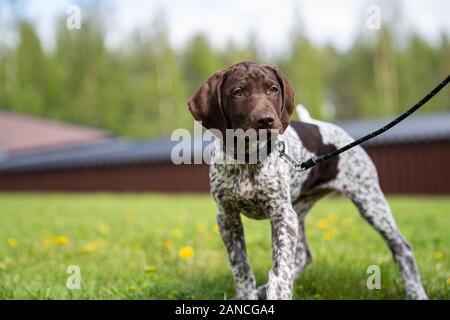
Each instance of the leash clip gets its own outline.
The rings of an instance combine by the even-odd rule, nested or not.
[[[285,151],[286,148],[285,143],[284,141],[278,141],[275,147],[278,152],[279,152],[280,156],[280,157],[284,158],[293,166],[295,170],[300,171],[304,171],[307,169],[304,165],[304,163],[305,162],[294,159],[288,155]]]

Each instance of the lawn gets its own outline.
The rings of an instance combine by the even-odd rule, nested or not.
[[[234,299],[235,293],[226,254],[215,224],[215,206],[209,196],[186,196],[114,194],[0,194],[0,299]],[[306,229],[314,260],[294,286],[294,299],[404,299],[404,291],[400,276],[383,241],[360,217],[349,200],[332,197],[319,202],[308,217]],[[426,289],[431,299],[450,299],[450,198],[394,198],[389,199],[398,224],[406,238],[413,245]],[[250,260],[258,285],[265,283],[271,264],[270,228],[267,221],[255,221],[244,219],[245,230]],[[82,281],[80,290],[66,289],[67,269],[70,265],[80,266]],[[378,265],[381,270],[381,289],[369,290],[365,284],[368,276],[366,272],[368,265]]]

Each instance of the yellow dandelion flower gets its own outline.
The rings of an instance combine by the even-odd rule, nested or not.
[[[95,244],[91,243],[88,243],[80,247],[80,252],[83,253],[88,253],[95,252],[97,250],[97,246],[96,248]]]
[[[434,259],[438,261],[443,260],[444,256],[443,252],[441,251],[435,251],[433,254]]]
[[[183,260],[187,260],[191,259],[194,255],[194,251],[192,247],[188,246],[180,248],[179,253],[179,257]]]
[[[183,236],[183,232],[182,230],[178,228],[173,228],[175,229],[172,229],[171,233],[172,237],[177,238],[175,239],[179,239]]]
[[[450,276],[447,280],[447,284],[450,285]]]
[[[80,247],[80,252],[83,253],[91,253],[97,251],[103,244],[103,240],[99,239],[93,241],[91,241]]]
[[[101,225],[98,225],[97,229],[99,233],[104,234],[108,234],[110,231],[110,229],[108,225],[104,224],[99,224]]]
[[[145,272],[148,273],[154,273],[158,270],[157,269],[155,265],[147,265],[145,268]]]
[[[17,240],[13,238],[9,238],[8,240],[7,238],[7,244],[11,247],[16,247],[17,245]]]
[[[213,227],[213,231],[215,234],[219,234],[219,228],[217,224]]]
[[[337,233],[335,229],[329,229],[331,230],[326,231],[323,236],[324,239],[326,240],[330,240],[335,237]]]
[[[326,229],[330,224],[330,220],[326,219],[320,219],[317,223],[317,227],[320,229]]]
[[[168,250],[172,248],[173,248],[173,244],[170,240],[166,240],[165,242],[164,240],[162,247],[163,245],[163,248]]]
[[[61,235],[54,238],[54,243],[57,245],[64,246],[68,244],[69,243],[69,239],[68,237],[64,235]]]

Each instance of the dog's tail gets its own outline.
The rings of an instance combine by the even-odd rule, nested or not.
[[[300,121],[308,123],[315,123],[318,121],[311,117],[309,112],[302,104],[298,104],[296,107],[296,111]]]

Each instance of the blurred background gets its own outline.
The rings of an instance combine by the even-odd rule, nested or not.
[[[193,120],[186,103],[191,94],[214,72],[246,59],[280,66],[296,90],[296,102],[305,106],[314,118],[336,123],[356,138],[380,127],[418,101],[450,73],[450,1],[444,0],[339,0],[219,0],[106,0],[102,1],[72,0],[0,0],[0,299],[233,299],[236,294],[214,213],[216,207],[209,192],[208,166],[204,164],[173,165],[171,133],[176,128],[193,129]],[[427,293],[431,299],[450,299],[450,164],[450,88],[445,88],[418,112],[388,132],[363,145],[377,166],[381,184],[400,228],[414,249]],[[314,261],[294,287],[294,299],[404,299],[405,293],[396,267],[382,239],[365,223],[349,200],[332,196],[320,202],[308,217],[306,229]],[[266,282],[271,263],[270,224],[244,218],[247,249],[258,285]],[[367,290],[367,266],[379,265],[382,272],[382,290]],[[80,266],[82,290],[68,287],[68,266]]]
[[[450,3],[446,1],[311,1],[222,1],[113,1],[0,1],[0,189],[11,190],[208,191],[207,166],[175,166],[170,163],[170,133],[176,128],[193,129],[193,120],[185,105],[191,93],[215,71],[244,60],[280,65],[295,89],[297,102],[305,105],[313,117],[339,123],[356,138],[378,127],[417,101],[448,74],[450,69]],[[447,165],[450,160],[450,91],[445,89],[412,118],[366,147],[379,168],[383,187],[387,192],[450,194],[450,172]],[[69,5],[76,5],[80,8],[81,29],[71,29],[66,26],[71,13]],[[380,10],[380,28],[368,28],[367,21],[374,17],[373,4]]]

